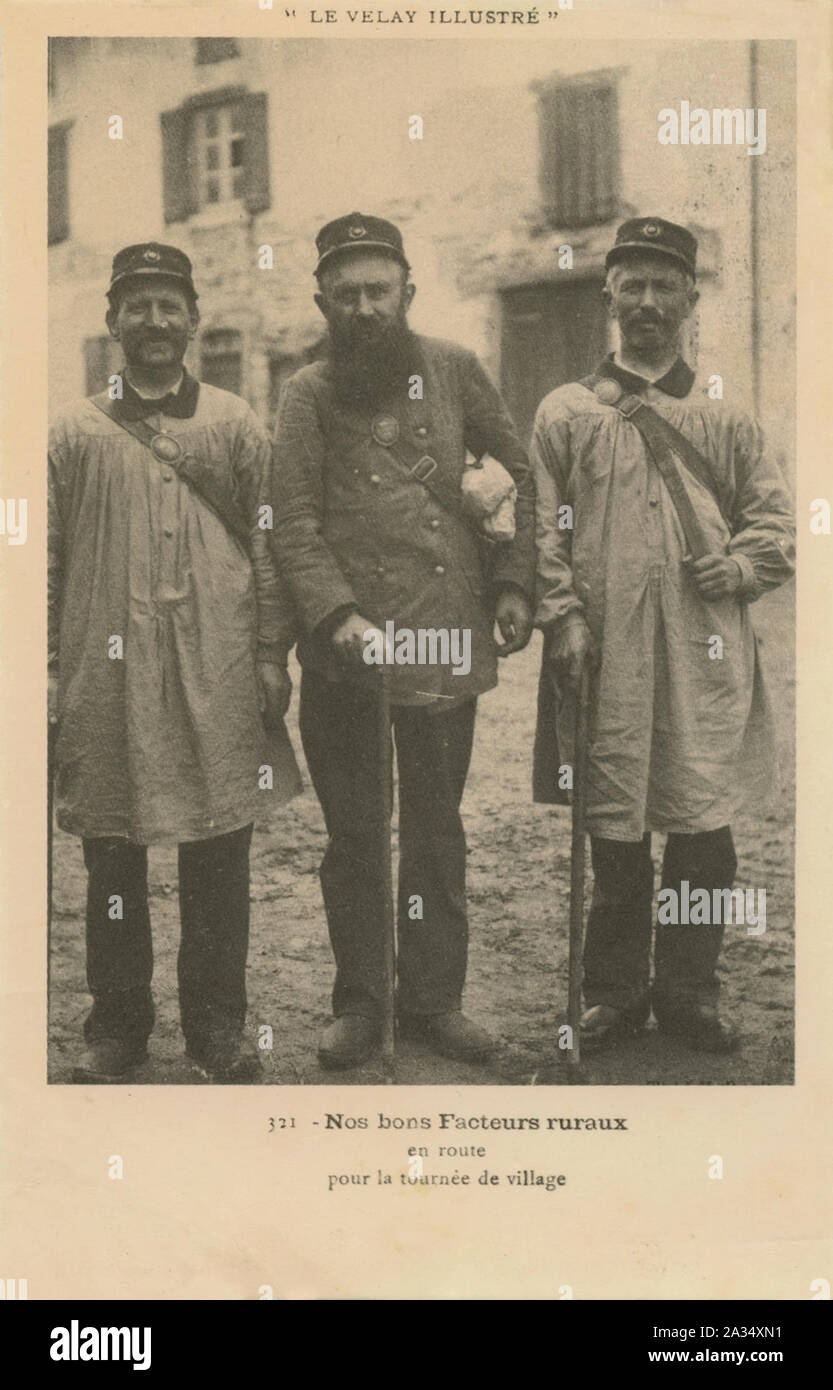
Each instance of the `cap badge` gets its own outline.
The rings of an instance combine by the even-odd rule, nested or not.
[[[143,258],[146,262],[153,263],[160,261],[160,253],[156,250],[152,248],[149,248],[143,252]]]
[[[371,433],[374,440],[379,444],[385,447],[390,447],[398,440],[400,433],[399,423],[394,416],[383,414],[375,417],[371,423]]]
[[[159,461],[173,464],[180,459],[183,453],[182,447],[177,439],[163,432],[154,436],[150,444],[151,450]]]
[[[594,393],[599,401],[604,404],[615,405],[619,400],[623,394],[623,389],[615,380],[607,378],[596,383],[594,387]]]
[[[348,228],[348,235],[355,240],[367,236],[367,229],[363,226],[359,224],[355,224]]]
[[[660,227],[655,223],[650,222],[643,225],[642,231],[644,236],[651,238],[659,236],[661,231]]]

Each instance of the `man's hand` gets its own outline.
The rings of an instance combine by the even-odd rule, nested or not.
[[[732,557],[716,554],[710,554],[688,563],[689,572],[700,594],[706,599],[718,599],[731,596],[739,591],[743,581],[741,566]]]
[[[48,720],[49,725],[56,725],[59,720],[59,712],[58,691],[59,683],[57,674],[48,673],[47,698]]]
[[[376,633],[384,640],[376,625],[357,613],[351,613],[332,634],[331,640],[337,656],[344,666],[352,670],[367,670],[367,664],[362,657],[366,647],[365,637],[371,633]]]
[[[497,655],[502,658],[522,649],[529,643],[533,626],[533,616],[531,607],[525,595],[519,589],[507,588],[501,592],[496,602],[495,619],[503,639],[503,644],[497,644]]]
[[[286,668],[268,662],[258,662],[257,668],[260,710],[266,730],[273,730],[278,726],[288,710],[292,689],[291,679]]]
[[[576,689],[580,681],[582,669],[586,661],[592,668],[599,664],[600,652],[599,647],[583,617],[576,616],[559,628],[554,636],[550,656],[550,663],[559,682]]]

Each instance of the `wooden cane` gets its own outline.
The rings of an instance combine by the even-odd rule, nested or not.
[[[585,824],[587,799],[589,706],[590,675],[586,661],[582,667],[576,700],[575,737],[572,800],[571,876],[570,883],[568,1021],[571,1032],[570,1064],[577,1068],[580,1064],[580,1031],[586,852]]]
[[[382,1061],[385,1084],[395,1084],[395,1028],[396,926],[393,891],[391,853],[392,771],[392,759],[389,672],[384,664],[379,668],[380,674],[377,709],[377,761],[380,781],[378,802],[379,816],[378,856],[381,875],[384,921],[383,958],[385,989],[382,1029]]]

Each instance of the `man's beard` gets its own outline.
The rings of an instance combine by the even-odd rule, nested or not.
[[[357,407],[379,407],[407,386],[409,378],[418,367],[419,359],[417,339],[408,326],[405,314],[401,313],[391,320],[371,323],[355,320],[342,324],[330,322],[328,352],[337,394],[345,403]]]

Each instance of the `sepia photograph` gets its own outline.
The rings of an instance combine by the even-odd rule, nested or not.
[[[795,53],[791,42],[514,43],[511,66],[500,46],[433,40],[72,37],[49,39],[49,1081],[86,1084],[783,1085],[793,1082]]]
[[[272,1365],[277,1325],[244,1305],[272,1301],[543,1301],[565,1303],[564,1328],[596,1334],[598,1371],[674,1362],[795,1365],[818,1323],[783,1306],[830,1300],[830,860],[826,850],[831,586],[828,385],[831,43],[823,0],[565,0],[513,9],[298,4],[287,0],[1,0],[0,159],[3,485],[0,489],[0,693],[7,719],[0,772],[2,1046],[0,1302],[15,1302],[19,1342],[48,1367],[92,1360],[161,1371],[186,1353],[196,1375],[247,1350]]]

